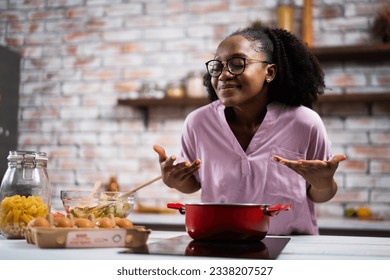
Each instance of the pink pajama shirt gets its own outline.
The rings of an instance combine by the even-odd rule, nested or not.
[[[291,211],[282,212],[270,219],[270,226],[268,234],[286,235],[295,234],[318,234],[314,203],[306,196],[307,184],[302,177],[287,167],[278,163],[271,158],[275,154],[290,160],[307,159],[329,160],[331,156],[331,146],[323,122],[317,113],[305,106],[291,107],[278,103],[272,103],[267,106],[267,112],[265,117],[250,143],[246,151],[243,150],[227,123],[224,112],[225,107],[217,100],[190,113],[187,117],[183,128],[181,157],[191,162],[197,158],[202,161],[200,170],[195,174],[201,185],[201,202],[236,203],[276,204],[292,203]]]

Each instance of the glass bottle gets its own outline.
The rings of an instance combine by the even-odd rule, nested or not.
[[[290,32],[293,32],[293,17],[294,13],[292,0],[279,0],[277,9],[277,13],[278,27],[286,30]]]
[[[167,87],[167,91],[166,96],[169,98],[183,98],[185,95],[185,91],[183,85],[180,83],[182,82],[170,82]]]
[[[186,80],[186,93],[188,97],[193,98],[200,98],[205,97],[207,96],[205,88],[203,84],[203,78],[202,73],[198,72],[190,72]]]
[[[0,232],[6,237],[10,239],[19,239],[24,238],[24,230],[28,223],[33,219],[40,216],[44,217],[50,211],[51,203],[51,188],[47,170],[47,154],[42,152],[20,151],[10,151],[8,157],[8,168],[3,177],[0,188]]]
[[[116,176],[111,176],[108,185],[107,183],[107,187],[106,190],[110,192],[119,192],[119,185],[117,181]]]
[[[312,47],[313,43],[313,33],[312,14],[312,7],[313,3],[311,2],[314,0],[304,0],[303,12],[302,29],[302,40],[307,43],[308,47]]]

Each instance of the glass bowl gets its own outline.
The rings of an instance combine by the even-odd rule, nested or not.
[[[87,218],[91,213],[95,218],[100,217],[105,217],[112,213],[116,217],[124,218],[128,216],[134,207],[136,198],[134,194],[124,197],[119,197],[123,192],[99,192],[92,196],[90,191],[76,190],[61,190],[60,195],[64,208],[67,214],[72,214],[74,217]]]

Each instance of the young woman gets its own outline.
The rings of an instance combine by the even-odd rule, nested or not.
[[[213,59],[206,63],[208,74],[204,77],[211,103],[190,113],[186,119],[183,131],[181,155],[178,159],[173,155],[168,158],[162,146],[155,145],[154,150],[158,153],[164,184],[185,193],[190,193],[201,190],[201,202],[236,203],[277,204],[291,203],[291,210],[272,218],[268,234],[288,235],[293,234],[318,234],[314,203],[325,202],[331,199],[337,191],[337,185],[333,178],[339,163],[345,159],[345,155],[336,155],[332,157],[331,148],[324,125],[318,114],[311,109],[312,104],[324,90],[324,74],[316,59],[296,37],[284,30],[267,28],[250,27],[231,34],[219,44]]]

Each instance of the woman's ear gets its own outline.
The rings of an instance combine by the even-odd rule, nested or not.
[[[275,77],[276,76],[277,68],[275,64],[268,64],[266,70],[266,80],[267,82],[271,82]]]

